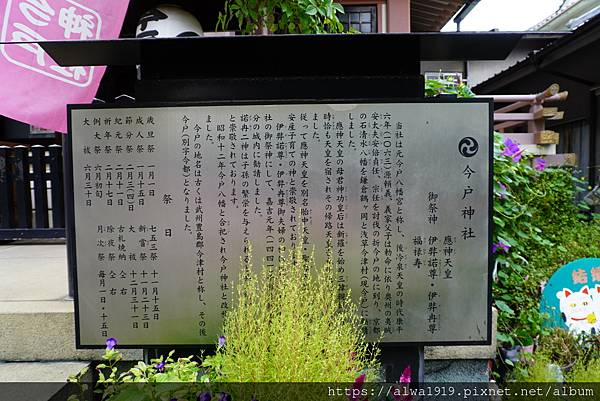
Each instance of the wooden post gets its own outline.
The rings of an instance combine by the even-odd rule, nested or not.
[[[13,148],[14,156],[12,162],[11,175],[14,185],[15,201],[14,206],[16,210],[15,213],[16,222],[15,227],[20,228],[31,228],[31,191],[29,177],[29,161],[27,146],[19,145]]]
[[[55,228],[65,228],[64,201],[63,173],[62,162],[62,147],[59,145],[50,145],[48,149],[49,153],[49,159],[50,171],[49,175],[51,186],[52,214],[52,226]]]
[[[9,167],[9,154],[10,148],[6,146],[0,146],[0,228],[7,229],[11,227],[11,201],[9,179],[8,169]]]
[[[40,145],[35,145],[31,147],[32,155],[32,173],[31,175],[34,187],[35,215],[35,228],[46,228],[49,226],[48,221],[48,202],[46,181],[45,177],[46,163],[43,161],[44,159],[45,148]]]

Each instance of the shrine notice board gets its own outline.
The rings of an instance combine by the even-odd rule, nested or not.
[[[410,344],[488,344],[491,336],[491,239],[492,101],[442,99],[392,102],[239,104],[223,103],[185,104],[69,105],[69,130],[66,162],[68,233],[72,251],[69,259],[75,272],[77,347],[103,347],[107,337],[115,337],[123,347],[185,346],[216,343],[226,311],[233,305],[233,289],[248,242],[253,246],[254,265],[277,266],[281,247],[295,247],[302,226],[305,251],[315,253],[317,263],[324,262],[330,250],[341,292],[349,288],[365,321],[368,338],[375,339],[383,332],[383,342]]]

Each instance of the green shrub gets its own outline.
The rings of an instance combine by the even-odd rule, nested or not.
[[[352,382],[362,373],[366,373],[369,380],[379,375],[378,348],[367,344],[363,332],[364,324],[350,298],[350,292],[340,303],[336,278],[330,261],[317,268],[313,257],[306,258],[302,249],[302,240],[299,245],[273,269],[263,266],[257,274],[250,265],[243,267],[237,287],[237,302],[225,317],[224,328],[225,344],[217,350],[216,354],[205,359],[203,366],[208,368],[210,381],[297,382]]]
[[[537,353],[543,353],[547,358],[566,370],[570,369],[583,355],[583,350],[580,343],[576,337],[566,330],[558,328],[549,331],[546,335],[541,337],[537,349]]]
[[[511,374],[509,381],[530,383],[536,383],[559,382],[563,381],[563,376],[559,366],[554,363],[546,356],[542,354],[534,354],[523,357],[521,361],[517,364]]]
[[[223,13],[219,13],[217,28],[227,30],[232,20],[236,20],[240,31],[244,34],[261,34],[264,30],[271,33],[296,34],[340,33],[344,31],[343,24],[339,21],[338,13],[344,13],[343,5],[331,0],[226,0]]]
[[[524,356],[521,361],[517,363],[509,378],[510,381],[525,382],[545,382],[549,381],[584,382],[600,382],[600,336],[583,334],[576,336],[565,330],[557,328],[551,330],[539,339],[539,343],[534,353]]]
[[[567,381],[573,383],[581,382],[588,383],[596,383],[600,382],[600,359],[594,359],[587,363],[587,364],[582,361],[578,361],[569,373],[567,377]]]

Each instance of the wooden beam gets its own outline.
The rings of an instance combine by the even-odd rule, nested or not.
[[[529,102],[521,101],[514,103],[495,110],[496,113],[507,113],[527,106],[531,106]]]
[[[494,113],[494,121],[530,121],[539,119],[543,117],[543,108],[533,113]]]
[[[546,162],[546,167],[571,166],[577,166],[577,155],[573,153],[567,153],[565,154],[561,154],[549,155],[543,157]]]
[[[545,102],[564,101],[567,100],[569,92],[568,91],[558,92],[557,94],[545,99]]]
[[[549,118],[546,119],[550,120],[562,120],[564,117],[564,111],[559,111],[553,116]]]
[[[520,147],[524,153],[534,155],[544,156],[549,155],[556,155],[556,144],[536,145],[538,144],[521,144]]]
[[[492,97],[495,102],[502,103],[509,103],[522,101],[529,102],[535,102],[540,103],[544,101],[552,100],[563,100],[560,95],[565,92],[558,93],[560,87],[556,84],[552,84],[545,90],[541,92],[536,94],[518,95],[491,95],[475,96],[478,97]]]
[[[418,9],[412,9],[410,14],[414,14],[420,16],[426,16],[430,18],[436,18],[439,16],[436,13],[424,10]]]
[[[555,115],[558,112],[558,108],[556,107],[544,107],[544,109],[543,113],[544,117],[551,117]]]
[[[508,121],[500,123],[494,125],[494,129],[502,132],[506,129],[513,128],[522,125],[526,123],[526,121]]]
[[[411,4],[411,10],[416,9],[427,9],[438,14],[439,16],[440,11],[444,11],[438,6],[432,5],[425,3],[419,3],[412,1]],[[446,3],[445,7],[441,7],[444,8],[449,7]]]
[[[523,145],[530,144],[538,144],[542,145],[551,144],[559,144],[559,133],[552,131],[546,130],[539,133],[502,133],[503,136]]]

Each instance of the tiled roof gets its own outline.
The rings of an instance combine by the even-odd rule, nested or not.
[[[514,65],[496,74],[473,88],[474,92],[483,94],[487,93],[485,88],[498,83],[505,79],[510,81],[510,76],[527,67],[535,67],[541,63],[545,56],[559,49],[561,49],[574,43],[592,31],[596,30],[600,30],[600,15],[597,15],[576,29],[572,33],[568,33],[561,38],[554,41],[542,48],[532,53],[526,58],[518,62]]]
[[[544,26],[566,12],[574,6],[583,0],[567,0],[557,11],[552,14],[529,29],[531,31],[537,31]]]

